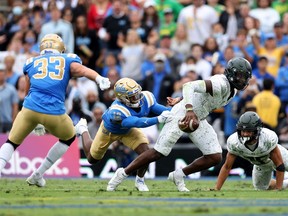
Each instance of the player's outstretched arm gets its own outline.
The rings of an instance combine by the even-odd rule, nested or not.
[[[108,78],[103,77],[100,75],[95,71],[83,65],[76,62],[72,62],[70,66],[71,75],[74,77],[86,77],[91,80],[96,82],[99,86],[101,90],[104,90],[109,88],[111,84]]]
[[[281,190],[283,185],[284,176],[285,170],[285,166],[283,162],[283,161],[279,148],[276,146],[270,153],[270,157],[274,164],[275,164],[276,168],[276,189]]]
[[[218,176],[215,188],[215,190],[221,190],[222,187],[224,183],[229,175],[230,170],[231,170],[236,158],[236,155],[234,155],[228,152],[226,156],[226,158],[225,162],[221,168],[221,169]]]

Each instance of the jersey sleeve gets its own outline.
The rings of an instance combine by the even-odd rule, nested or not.
[[[111,123],[118,124],[122,124],[122,121],[128,117],[131,116],[130,111],[125,108],[121,106],[117,105],[112,105],[107,112],[107,116],[109,119]]]
[[[237,147],[238,137],[237,133],[235,133],[230,136],[229,137],[227,140],[227,151],[232,154],[239,156],[240,155],[238,150]]]
[[[264,128],[263,130],[262,128],[261,135],[263,134],[264,137],[263,142],[264,145],[268,152],[272,151],[277,146],[278,142],[278,137],[276,133],[274,131]]]
[[[167,107],[163,105],[158,103],[156,100],[155,96],[150,92],[148,91],[144,91],[142,92],[148,105],[148,108],[151,108],[151,112],[157,115],[160,115],[162,112],[167,110],[169,111],[172,109],[169,107]]]
[[[73,63],[71,62],[76,62],[82,64],[82,62],[80,58],[77,54],[72,53],[68,53],[67,52],[66,57],[69,61],[69,62]]]
[[[148,127],[150,126],[158,123],[158,121],[157,117],[147,118],[149,117],[142,117],[140,118],[135,116],[131,116],[127,118],[125,118],[122,122],[122,126],[126,128],[130,128],[134,127],[141,128]]]
[[[26,75],[28,70],[28,68],[32,66],[33,58],[33,57],[29,58],[28,58],[25,63],[23,67],[23,74]]]

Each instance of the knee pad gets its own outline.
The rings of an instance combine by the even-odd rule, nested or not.
[[[60,142],[66,144],[68,146],[70,146],[72,144],[76,137],[76,135],[74,135],[71,139],[67,140],[63,140],[59,139]]]
[[[6,143],[10,143],[13,147],[15,151],[17,147],[18,147],[20,146],[16,144],[11,141],[12,140],[7,139]]]

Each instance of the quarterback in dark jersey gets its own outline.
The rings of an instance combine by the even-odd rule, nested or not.
[[[45,181],[43,175],[66,151],[75,139],[75,131],[71,118],[66,114],[65,105],[65,94],[68,83],[71,77],[79,77],[84,76],[91,80],[96,81],[102,90],[106,89],[110,87],[110,80],[101,76],[95,71],[83,66],[79,57],[75,54],[64,54],[65,48],[62,38],[55,34],[47,34],[42,39],[40,43],[40,55],[27,60],[24,66],[23,71],[25,75],[27,84],[26,91],[27,94],[24,101],[22,110],[18,114],[14,122],[7,141],[2,146],[0,150],[0,172],[11,158],[14,151],[38,124],[43,125],[49,133],[60,139],[55,143],[38,169],[26,180],[28,184],[41,187],[45,186]]]

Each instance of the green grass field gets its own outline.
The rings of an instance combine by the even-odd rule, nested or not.
[[[109,215],[107,216],[118,215],[132,216],[149,215],[165,216],[172,215],[233,215],[288,215],[288,190],[280,191],[254,191],[251,180],[237,180],[229,179],[225,184],[222,191],[210,191],[214,186],[216,180],[186,180],[186,185],[191,191],[187,193],[183,193],[176,191],[175,185],[167,180],[145,180],[150,189],[150,192],[138,192],[134,187],[134,179],[130,178],[126,180],[119,187],[117,192],[106,192],[106,187],[108,180],[90,179],[47,179],[47,185],[43,188],[39,188],[35,186],[28,186],[24,179],[6,179],[4,178],[0,180],[0,216],[16,216],[33,215],[42,216],[67,215],[71,216],[78,215]]]

